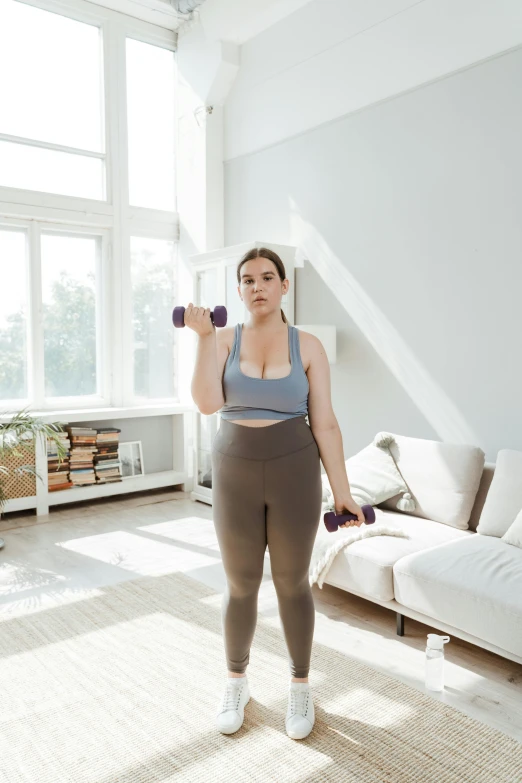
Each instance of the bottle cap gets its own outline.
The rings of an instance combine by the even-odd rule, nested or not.
[[[428,646],[432,649],[443,649],[445,643],[450,642],[450,637],[446,635],[442,636],[437,634],[427,634],[428,641],[427,642]]]

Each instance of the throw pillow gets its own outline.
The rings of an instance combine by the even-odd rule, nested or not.
[[[385,450],[380,449],[372,443],[345,461],[346,470],[352,496],[360,506],[367,504],[376,505],[393,496],[408,490],[399,472],[391,455]],[[323,501],[326,505],[328,510],[333,510],[333,495],[326,472],[322,475],[323,493]]]
[[[522,548],[522,509],[521,509],[511,526],[508,529],[501,538],[504,541],[509,544]]]

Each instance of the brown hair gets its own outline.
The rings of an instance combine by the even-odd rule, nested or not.
[[[258,248],[253,248],[245,253],[238,264],[237,271],[237,280],[239,285],[241,282],[241,268],[244,263],[255,258],[265,258],[273,262],[282,281],[286,280],[286,274],[283,262],[279,256],[273,251],[267,248],[262,247]],[[282,307],[281,312],[282,319],[286,324],[288,322]]]

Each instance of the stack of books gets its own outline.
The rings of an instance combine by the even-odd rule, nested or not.
[[[110,483],[122,480],[120,469],[119,454],[119,437],[120,429],[113,427],[98,428],[96,440],[97,452],[94,458],[94,466],[96,477],[96,483]]]
[[[67,426],[66,428],[69,434],[71,444],[70,461],[70,480],[74,486],[91,485],[96,483],[93,459],[97,449],[96,443],[97,433],[96,428]]]
[[[69,478],[69,468],[70,440],[67,432],[57,432],[56,435],[66,449],[66,455],[59,465],[57,446],[55,442],[47,440],[48,478],[48,488],[49,492],[68,489],[74,485]]]

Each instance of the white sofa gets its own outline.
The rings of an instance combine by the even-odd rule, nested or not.
[[[396,497],[376,507],[376,521],[405,530],[410,538],[376,536],[356,541],[338,553],[329,569],[324,582],[394,610],[397,615],[397,634],[404,635],[404,617],[413,618],[441,631],[468,641],[516,662],[522,663],[522,549],[501,539],[507,525],[497,524],[505,511],[511,519],[516,508],[522,508],[522,452],[506,452],[502,472],[494,482],[495,464],[485,463],[481,449],[396,436],[395,461],[417,501],[415,512],[396,511]],[[433,460],[433,445],[442,447]]]

